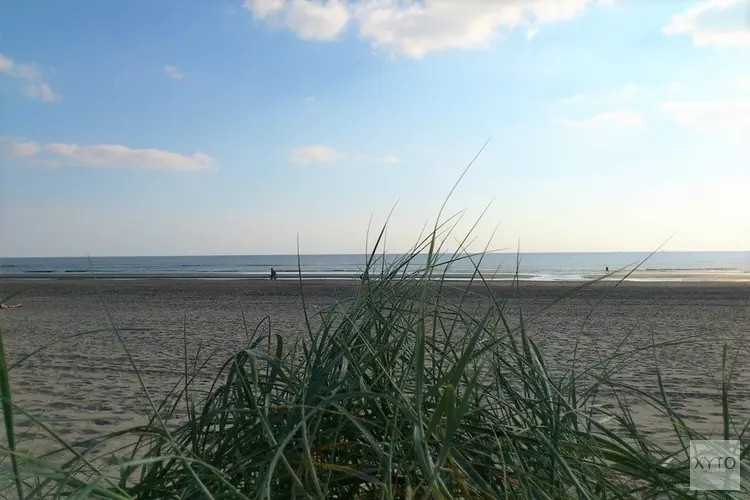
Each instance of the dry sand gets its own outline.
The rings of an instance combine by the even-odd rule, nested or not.
[[[21,292],[11,300],[25,304],[22,309],[0,310],[0,321],[11,363],[56,339],[60,342],[31,357],[10,372],[14,402],[35,416],[42,416],[66,441],[84,439],[142,422],[148,405],[122,346],[117,341],[111,325],[119,327],[130,353],[156,400],[183,374],[184,338],[189,355],[217,351],[206,372],[211,373],[232,354],[245,346],[245,324],[251,331],[268,316],[272,331],[291,338],[305,330],[298,282],[184,280],[60,281],[0,280],[0,296]],[[675,408],[703,432],[717,434],[722,424],[717,386],[721,379],[721,351],[726,340],[731,356],[738,355],[731,405],[734,417],[744,424],[750,417],[750,286],[746,283],[625,283],[614,289],[612,283],[604,283],[576,292],[539,318],[528,327],[549,360],[557,369],[568,367],[578,337],[580,365],[588,365],[609,354],[627,337],[623,350],[694,337],[698,339],[659,350],[659,366]],[[621,358],[620,378],[656,395],[657,391],[654,353],[645,352]],[[520,304],[528,318],[575,285],[562,283],[523,283]],[[319,310],[352,293],[353,283],[312,281],[304,284],[305,299],[311,311]],[[670,426],[640,406],[633,410],[644,430],[669,440]],[[40,450],[52,445],[40,438],[25,445]],[[507,282],[494,288],[497,294],[511,293]],[[518,309],[519,301],[514,299],[507,305],[510,312]],[[20,415],[19,426],[27,425],[30,420]],[[511,322],[518,321],[518,314],[511,312]],[[75,333],[100,330],[73,338]]]

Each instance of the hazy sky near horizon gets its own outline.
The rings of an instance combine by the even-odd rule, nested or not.
[[[666,250],[750,250],[750,0],[649,1],[641,0],[360,0],[133,1],[113,2],[82,0],[75,2],[0,2],[0,256],[154,255],[296,253],[298,234],[301,253],[361,253],[364,249],[371,215],[374,234],[398,200],[387,236],[387,249],[396,252],[410,248],[427,222],[433,223],[442,202],[461,172],[489,137],[493,137],[455,192],[443,216],[466,210],[455,236],[462,236],[491,200],[471,250],[483,247],[497,228],[490,248],[531,251],[621,251],[654,249],[672,235]]]

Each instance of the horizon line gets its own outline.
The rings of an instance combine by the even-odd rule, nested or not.
[[[370,256],[372,252],[366,253],[270,253],[240,254],[182,254],[122,255],[44,255],[22,256],[0,256],[0,259],[75,259],[128,258],[179,258],[202,257],[285,257],[338,256]],[[453,254],[458,255],[491,255],[495,254],[506,255],[559,254],[610,254],[643,253],[649,254],[664,253],[748,253],[750,250],[605,250],[587,250],[585,251],[494,251],[462,252],[448,251],[435,253],[439,255]],[[398,256],[411,255],[428,255],[428,252],[385,252],[385,255],[394,255]],[[375,256],[382,256],[384,252],[375,252]]]

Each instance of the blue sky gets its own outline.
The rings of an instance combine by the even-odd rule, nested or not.
[[[750,31],[750,0],[710,0],[674,2],[562,0],[424,0],[364,0],[359,2],[296,0],[113,2],[82,0],[71,3],[2,2],[0,41],[0,256],[134,255],[295,253],[298,234],[302,253],[359,253],[365,249],[368,220],[378,227],[398,200],[386,241],[389,251],[408,250],[426,222],[433,223],[446,193],[485,141],[493,137],[449,202],[445,215],[465,210],[455,236],[465,233],[489,202],[493,202],[475,232],[474,248],[483,247],[497,228],[490,247],[542,251],[622,251],[654,249],[673,234],[667,250],[750,250]]]

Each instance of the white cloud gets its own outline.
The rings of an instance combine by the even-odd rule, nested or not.
[[[27,141],[5,137],[0,137],[0,156],[25,157],[32,156],[38,153],[41,149],[38,143],[31,141]]]
[[[0,71],[3,72],[8,72],[12,70],[15,64],[12,60],[8,58],[1,54],[0,55]]]
[[[309,145],[307,146],[299,147],[292,150],[288,159],[293,163],[300,164],[323,163],[333,163],[343,157],[343,155],[335,149],[329,146],[323,145]]]
[[[80,146],[76,144],[50,143],[44,146],[44,150],[50,154],[63,157],[81,166],[109,168],[124,167],[129,167],[190,172],[210,170],[213,166],[213,159],[208,155],[201,153],[186,155],[158,149],[136,149],[121,145],[107,144]]]
[[[597,0],[520,0],[504,1],[478,0],[361,0],[357,2],[340,0],[246,0],[244,5],[257,19],[278,18],[290,29],[303,39],[328,40],[337,38],[351,20],[355,24],[360,37],[376,48],[381,48],[392,54],[419,58],[430,52],[439,50],[481,48],[489,45],[502,29],[524,29],[528,38],[534,38],[542,25],[569,20]],[[610,0],[598,0],[598,4],[608,4]]]
[[[432,51],[448,49],[462,49],[487,47],[501,29],[521,28],[533,36],[541,25],[568,20],[584,10],[593,0],[518,0],[512,1],[462,0],[426,0],[422,2],[404,2],[396,0],[371,0],[359,3],[354,11],[360,35],[374,46],[384,48],[393,54],[420,57]]]
[[[702,101],[677,101],[667,102],[662,105],[662,110],[669,115],[672,120],[685,127],[700,132],[737,133],[743,134],[750,133],[750,100]]]
[[[345,3],[339,0],[329,0],[324,4],[303,0],[291,0],[289,9],[286,14],[286,25],[301,38],[307,40],[331,40],[337,38],[346,26],[349,20],[349,11]]]
[[[272,17],[281,19],[285,26],[303,39],[323,41],[336,39],[346,27],[350,18],[350,12],[345,0],[327,0],[323,2],[308,0],[246,0],[244,6],[253,13],[254,17],[261,19]]]
[[[674,16],[669,24],[663,28],[663,33],[669,35],[686,35],[691,37],[694,45],[699,46],[750,46],[750,24],[748,20],[750,5],[750,0],[706,0],[681,13]]]
[[[567,119],[563,122],[570,126],[588,128],[596,128],[610,126],[641,127],[645,124],[644,118],[640,115],[625,109],[618,109],[612,112],[598,114],[590,118],[584,119]]]
[[[380,163],[389,164],[395,164],[399,161],[398,157],[391,155],[386,155],[388,156],[381,157],[379,160]]]
[[[282,10],[285,6],[285,0],[246,0],[244,3],[244,7],[252,12],[254,16],[260,19],[264,19],[271,14]]]
[[[176,67],[168,64],[164,66],[164,70],[165,74],[174,79],[181,79],[184,77],[184,73]]]
[[[49,143],[42,145],[35,142],[4,137],[0,137],[0,156],[4,156],[33,158],[36,164],[51,166],[57,166],[61,164],[69,164],[77,166],[104,168],[130,167],[135,168],[157,169],[188,172],[205,171],[213,168],[213,158],[203,153],[196,153],[192,155],[186,155],[158,149],[136,149],[125,146],[112,144],[82,145],[70,143]]]
[[[0,72],[23,82],[23,91],[26,96],[46,102],[52,102],[60,100],[61,96],[52,90],[50,86],[44,79],[36,64],[32,63],[18,63],[0,53]]]

